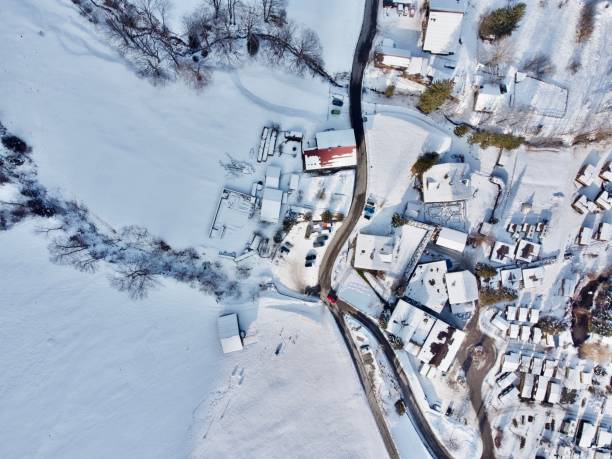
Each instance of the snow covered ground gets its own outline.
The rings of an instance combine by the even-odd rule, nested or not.
[[[134,303],[108,286],[104,273],[91,275],[50,264],[45,255],[45,239],[33,234],[34,221],[0,234],[0,262],[4,279],[0,300],[0,335],[3,341],[0,410],[0,456],[5,457],[193,457],[221,457],[232,451],[240,456],[279,457],[290,455],[337,457],[338,452],[351,457],[380,457],[383,445],[344,344],[329,313],[322,306],[278,297],[264,298],[254,303],[223,306],[187,287],[169,282],[142,302]],[[216,319],[220,312],[239,312],[241,327],[255,326],[259,341],[236,354],[222,355],[217,337]]]
[[[0,51],[2,63],[0,92],[3,124],[32,144],[42,183],[84,203],[101,219],[116,227],[131,224],[141,225],[177,246],[204,244],[223,183],[249,193],[252,182],[264,177],[261,168],[253,175],[230,180],[219,163],[228,153],[237,159],[254,162],[252,150],[256,148],[262,127],[271,122],[278,122],[282,128],[303,130],[310,134],[327,125],[328,86],[319,79],[304,79],[257,65],[247,65],[235,72],[215,72],[210,86],[199,93],[179,82],[157,87],[137,77],[94,27],[79,16],[70,2],[7,0],[0,38],[5,44]],[[362,12],[359,8],[350,20],[359,23]],[[334,53],[351,53],[347,43]],[[302,168],[298,157],[288,172]]]

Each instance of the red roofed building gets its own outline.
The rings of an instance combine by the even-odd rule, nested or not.
[[[305,149],[303,153],[304,157],[304,167],[306,171],[310,171],[328,169],[337,169],[357,166],[356,143],[353,129],[347,130],[336,130],[321,132],[316,135],[317,148]]]

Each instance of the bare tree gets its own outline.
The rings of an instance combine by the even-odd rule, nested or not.
[[[128,293],[131,299],[142,299],[146,297],[149,290],[157,285],[155,274],[146,261],[140,260],[135,262],[123,265],[118,268],[115,276],[111,278],[111,284],[120,291]]]
[[[76,234],[60,236],[54,239],[49,246],[51,261],[60,264],[72,266],[78,270],[84,272],[94,272],[97,267],[97,263],[104,258],[104,250],[95,250],[83,234],[78,233]]]

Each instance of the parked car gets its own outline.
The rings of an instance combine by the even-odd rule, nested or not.
[[[312,261],[316,260],[317,254],[308,254],[310,255],[306,255],[305,259],[308,261]]]
[[[338,109],[332,109],[331,112],[332,115],[340,115],[341,113],[342,112]]]
[[[327,297],[327,301],[331,304],[336,304],[338,299],[336,292],[332,289],[329,290]]]
[[[332,100],[332,104],[335,106],[341,107],[343,106],[343,102],[342,100],[337,98],[333,98]]]
[[[305,263],[305,267],[312,267],[313,265],[313,261],[306,261]]]
[[[290,248],[285,245],[282,245],[280,249],[281,253],[286,253],[287,255],[290,251]]]
[[[315,248],[319,248],[324,246],[325,244],[325,240],[322,240],[318,239],[313,242],[313,247]]]

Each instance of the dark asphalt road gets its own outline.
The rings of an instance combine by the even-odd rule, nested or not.
[[[323,301],[331,287],[331,279],[334,263],[360,217],[364,207],[366,198],[368,168],[361,102],[363,74],[367,64],[376,30],[379,0],[366,0],[362,26],[354,57],[349,88],[351,125],[355,132],[358,164],[356,171],[353,200],[348,214],[343,224],[331,240],[322,261],[319,273],[319,282]],[[408,380],[387,338],[374,321],[347,303],[339,301],[337,305],[330,305],[330,310],[336,321],[346,343],[366,394],[376,421],[390,456],[399,457],[398,453],[378,404],[371,392],[366,372],[363,366],[359,352],[353,342],[343,316],[348,314],[360,321],[376,337],[392,367],[403,394],[409,416],[424,445],[433,458],[446,458],[450,456],[447,451],[434,434],[420,409],[410,389]]]

